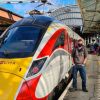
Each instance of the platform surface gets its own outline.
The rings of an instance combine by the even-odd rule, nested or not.
[[[63,100],[100,100],[100,55],[99,57],[95,55],[88,55],[88,58],[86,66],[87,72],[87,88],[89,92],[83,92],[81,86],[81,79],[79,73],[78,74],[78,90],[74,92],[72,92],[68,91],[68,92],[65,96]]]

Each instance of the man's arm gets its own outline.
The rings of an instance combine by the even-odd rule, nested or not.
[[[75,53],[75,49],[73,49],[72,52],[71,56],[72,60],[73,65],[74,63],[74,58],[73,60]]]
[[[84,48],[84,59],[85,57],[83,64],[86,64],[87,58],[88,53],[87,52],[86,48]]]

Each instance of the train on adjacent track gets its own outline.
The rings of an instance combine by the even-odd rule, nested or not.
[[[34,15],[29,17],[28,17],[21,20],[15,23],[8,28],[3,34],[0,40],[0,91],[0,100],[48,100],[50,97],[50,95],[54,89],[59,83],[64,78],[71,68],[72,64],[71,55],[72,49],[74,46],[73,40],[77,40],[81,38],[81,37],[71,30],[69,27],[54,19],[46,16],[40,15]]]

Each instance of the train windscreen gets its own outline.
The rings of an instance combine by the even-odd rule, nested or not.
[[[0,49],[0,58],[6,58],[4,57],[9,58],[13,58],[24,57],[28,57],[33,55],[37,48],[39,44],[39,40],[40,42],[43,35],[43,29],[39,27],[31,26],[18,26],[20,27],[16,27],[12,29],[9,29],[6,34],[2,39]]]

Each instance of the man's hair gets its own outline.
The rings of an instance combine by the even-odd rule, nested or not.
[[[82,41],[83,43],[83,40],[81,39],[79,39],[78,42]]]

